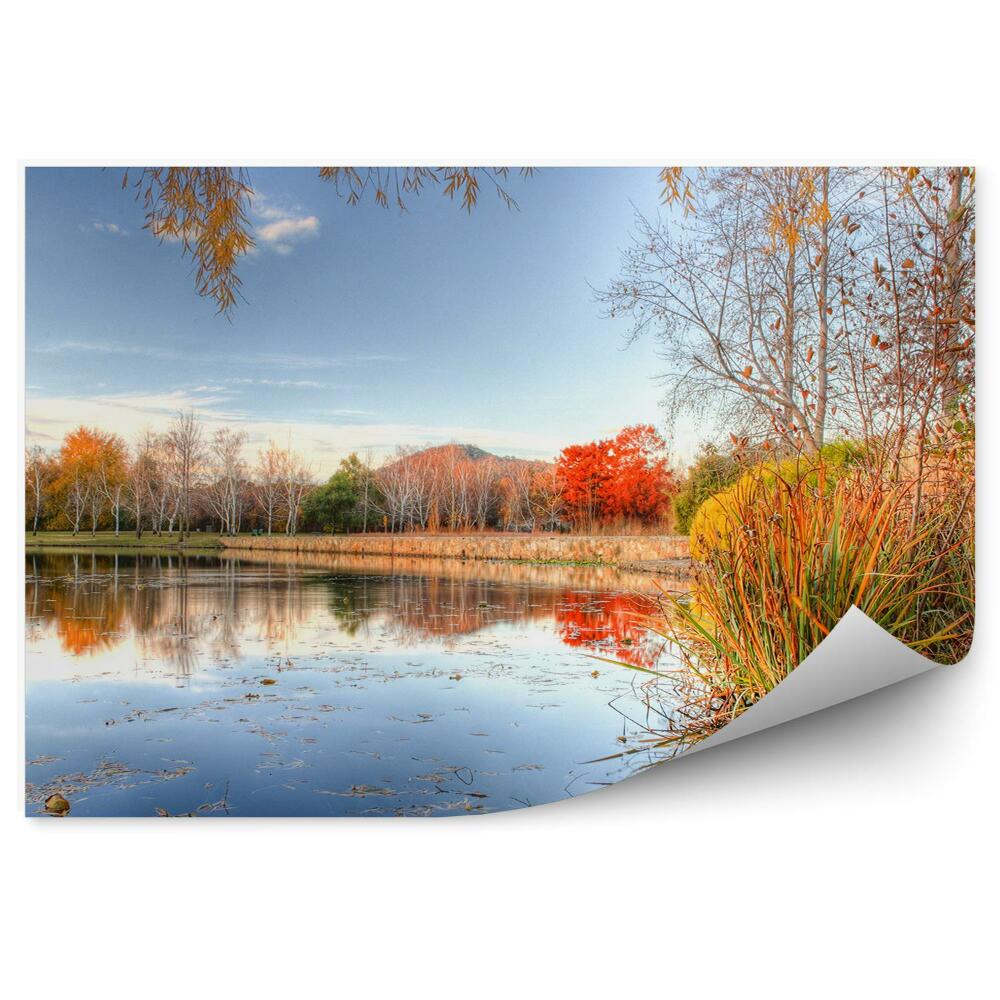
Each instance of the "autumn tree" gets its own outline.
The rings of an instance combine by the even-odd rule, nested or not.
[[[556,464],[556,473],[567,512],[576,525],[591,530],[599,523],[634,521],[649,524],[661,519],[668,510],[669,498],[675,487],[668,465],[665,442],[651,425],[635,425],[624,429],[613,438],[564,448]]]
[[[91,514],[92,532],[96,532],[97,522],[103,507],[103,496],[100,490],[102,460],[106,457],[105,446],[109,436],[101,431],[80,426],[65,436],[58,455],[58,475],[54,487],[62,513],[73,534],[78,534],[87,514]]]
[[[972,431],[975,408],[974,348],[975,312],[975,171],[966,167],[884,168],[866,193],[872,206],[863,222],[871,247],[862,264],[841,281],[841,319],[845,336],[858,346],[849,359],[855,411],[861,414],[869,438],[880,441],[894,478],[912,477],[916,483],[912,520],[918,519],[931,465],[937,488],[954,488],[956,473],[972,477]]]
[[[608,441],[597,441],[579,445],[570,445],[562,450],[556,465],[562,498],[571,519],[576,526],[592,531],[596,523],[604,518],[603,498],[610,473],[610,447]]]
[[[645,523],[652,523],[662,518],[669,508],[670,495],[677,489],[669,468],[665,442],[652,425],[635,425],[623,429],[610,443],[610,474],[606,480],[603,500],[604,516],[625,521],[636,520]]]

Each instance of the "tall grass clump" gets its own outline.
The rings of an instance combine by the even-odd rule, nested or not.
[[[853,605],[914,650],[944,664],[960,661],[971,644],[974,610],[972,491],[925,498],[919,511],[914,510],[915,492],[913,484],[886,481],[879,475],[858,468],[830,484],[821,462],[813,475],[787,479],[772,472],[757,476],[730,495],[721,544],[705,547],[691,597],[666,605],[658,629],[674,641],[684,665],[696,680],[700,717],[688,727],[687,736],[710,733],[765,695],[798,666]]]

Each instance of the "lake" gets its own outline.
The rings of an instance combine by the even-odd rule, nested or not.
[[[69,802],[70,816],[264,816],[447,815],[500,811],[569,798],[623,779],[658,759],[650,744],[645,684],[651,676],[594,658],[600,656],[669,670],[670,650],[642,624],[658,593],[652,577],[604,568],[359,557],[131,553],[104,550],[26,553],[27,815],[44,814],[46,798],[57,792]]]

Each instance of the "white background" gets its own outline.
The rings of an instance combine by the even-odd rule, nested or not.
[[[3,870],[0,984],[22,994],[296,996],[308,989],[352,997],[395,994],[486,996],[964,996],[984,993],[996,944],[998,640],[996,495],[996,219],[997,137],[995,53],[971,4],[739,4],[589,3],[406,4],[62,3],[49,1],[6,11],[2,59],[4,391],[4,623]],[[23,819],[22,712],[18,667],[23,626],[19,520],[21,161],[123,161],[134,162],[483,162],[487,163],[962,162],[979,167],[980,611],[976,647],[968,662],[568,803],[486,818],[415,821],[48,822]]]

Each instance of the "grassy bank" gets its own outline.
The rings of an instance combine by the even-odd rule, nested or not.
[[[132,533],[99,532],[95,534],[48,531],[24,536],[27,551],[44,548],[79,549],[110,548],[133,550],[235,550],[260,553],[275,552],[313,554],[329,556],[364,556],[398,558],[436,558],[495,561],[564,566],[611,566],[642,572],[664,572],[671,575],[686,567],[689,543],[686,537],[641,535],[603,536],[540,534],[488,533],[474,535],[430,534],[281,535],[257,536],[246,534],[233,537],[212,533],[193,533],[182,545],[178,534],[157,536],[146,532],[140,540]]]
[[[89,549],[97,548],[169,550],[183,549],[218,550],[221,546],[219,534],[202,532],[190,534],[182,544],[178,533],[158,535],[147,532],[139,539],[131,532],[123,532],[117,536],[111,531],[100,531],[93,535],[86,531],[76,535],[68,531],[41,531],[36,535],[26,533],[25,546],[27,550],[51,547]]]
[[[228,549],[403,557],[497,560],[564,565],[621,566],[639,568],[645,563],[659,563],[686,559],[688,555],[688,539],[684,537],[644,535],[599,536],[531,533],[484,533],[471,535],[447,534],[384,534],[269,536],[242,536],[222,538],[222,545]]]

